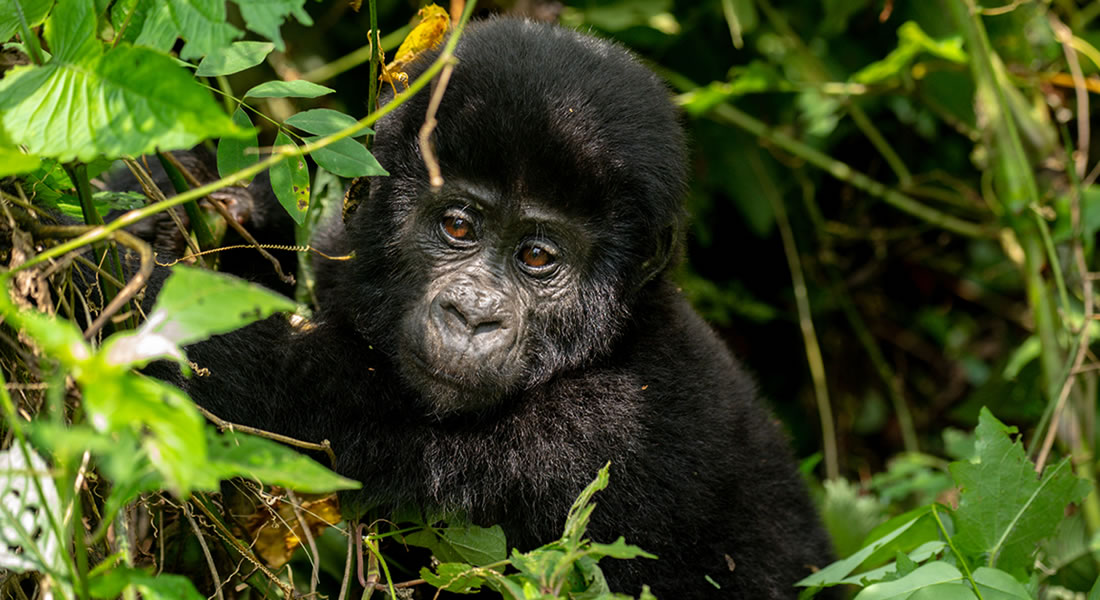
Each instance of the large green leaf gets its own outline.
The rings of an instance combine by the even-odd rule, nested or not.
[[[110,599],[119,597],[125,587],[133,585],[141,592],[141,597],[150,600],[203,600],[204,596],[199,594],[190,580],[184,576],[163,574],[157,576],[142,570],[123,567],[117,567],[91,577],[89,581],[89,590],[92,597],[99,599]]]
[[[240,476],[253,478],[271,485],[277,485],[308,493],[321,493],[362,487],[360,483],[338,475],[309,458],[273,441],[232,431],[217,435],[211,430],[208,441],[210,455],[209,466],[219,479]]]
[[[192,402],[179,390],[158,380],[126,372],[105,371],[101,377],[88,376],[81,382],[85,409],[90,423],[101,433],[109,433],[127,429],[141,435],[141,445],[154,467],[164,478],[170,490],[182,499],[187,498],[191,490],[197,488],[209,489],[217,484],[216,476],[210,472],[206,459],[206,443],[203,435],[204,421]]]
[[[317,135],[328,135],[336,133],[353,125],[357,122],[354,117],[331,109],[322,109],[307,110],[297,113],[286,119],[287,124]],[[369,129],[362,131],[363,134],[372,133]]]
[[[52,5],[52,0],[0,0],[0,42],[7,41],[21,29],[20,20],[20,13],[29,27],[34,27],[40,24],[46,17]]]
[[[166,0],[170,16],[178,32],[187,42],[180,52],[180,58],[187,60],[202,57],[227,45],[242,34],[240,30],[228,23],[226,17],[226,0]]]
[[[285,49],[279,30],[282,23],[291,13],[301,25],[308,26],[313,23],[309,15],[303,8],[305,0],[236,0],[248,28],[272,40],[280,51]]]
[[[62,572],[63,559],[57,532],[51,527],[49,515],[59,520],[62,513],[59,497],[46,462],[31,450],[27,454],[17,445],[0,453],[0,568],[16,572],[37,571],[57,574]]]
[[[977,428],[976,459],[970,462],[955,462],[950,465],[951,473],[962,489],[958,508],[954,516],[957,532],[954,539],[961,551],[973,556],[982,556],[988,566],[993,566],[1012,573],[1021,572],[1030,567],[1039,541],[1053,534],[1062,519],[1065,506],[1084,497],[1090,489],[1089,484],[1073,475],[1068,459],[1047,468],[1041,478],[1037,476],[1020,443],[1008,437],[1015,429],[1004,425],[983,407]]]
[[[108,364],[119,365],[143,364],[153,359],[169,356],[179,358],[177,347],[203,340],[211,336],[228,332],[280,311],[292,310],[295,305],[292,301],[265,288],[231,276],[191,267],[177,266],[164,284],[156,303],[144,324],[134,334],[119,334],[109,339],[102,351]]]
[[[121,45],[104,52],[95,37],[96,16],[88,3],[78,0],[61,0],[47,22],[46,32],[55,56],[43,66],[15,68],[0,83],[0,123],[13,142],[24,145],[31,154],[52,157],[64,162],[76,159],[87,162],[98,156],[114,157],[190,147],[204,139],[241,133],[204,88],[169,57],[150,49]]]

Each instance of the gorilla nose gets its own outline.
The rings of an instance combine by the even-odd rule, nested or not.
[[[470,357],[489,358],[510,347],[515,336],[512,313],[507,309],[506,299],[497,292],[456,286],[440,293],[432,304],[431,319],[444,347]]]

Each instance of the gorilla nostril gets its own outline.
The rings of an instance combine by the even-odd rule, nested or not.
[[[468,326],[468,320],[464,314],[452,303],[444,303],[441,307],[445,314],[449,314],[457,320],[457,322],[464,326]]]
[[[486,321],[479,324],[474,327],[473,334],[475,336],[483,334],[493,333],[502,327],[502,322],[498,320]]]

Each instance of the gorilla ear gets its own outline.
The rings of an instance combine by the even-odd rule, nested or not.
[[[342,213],[343,224],[347,225],[352,216],[361,203],[369,199],[370,189],[370,177],[359,177],[354,179],[345,194],[343,202]]]
[[[668,226],[657,235],[652,255],[641,265],[641,275],[635,287],[635,291],[639,290],[665,270],[672,260],[677,245],[678,232],[676,226]]]

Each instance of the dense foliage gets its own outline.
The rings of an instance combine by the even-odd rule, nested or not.
[[[860,598],[1100,598],[1100,504],[1095,481],[1097,394],[1094,271],[1100,204],[1091,132],[1091,95],[1100,91],[1100,3],[1074,1],[716,0],[688,5],[648,0],[561,5],[537,1],[473,7],[463,13],[520,10],[621,41],[665,77],[683,109],[694,153],[689,252],[679,274],[683,290],[753,368],[802,456],[841,560],[801,582],[804,595],[839,584]],[[604,485],[614,485],[615,465],[600,473],[574,506],[561,539],[526,554],[512,551],[500,531],[413,513],[358,526],[340,523],[333,491],[357,486],[270,438],[325,456],[320,440],[288,440],[207,417],[179,390],[137,374],[135,368],[164,357],[190,368],[180,347],[283,310],[308,316],[312,279],[305,260],[296,275],[298,306],[273,293],[214,272],[230,252],[286,252],[286,248],[217,250],[235,223],[209,194],[268,172],[277,199],[296,224],[302,253],[318,221],[338,213],[345,178],[385,175],[368,150],[378,85],[379,46],[393,57],[417,10],[411,4],[296,0],[0,0],[0,203],[1,293],[0,400],[5,416],[0,466],[0,596],[150,597],[375,593],[493,590],[509,598],[611,597],[596,560],[649,560],[643,548],[585,540],[585,526]],[[126,228],[178,206],[187,211],[189,266],[177,266],[148,315],[140,311],[140,292],[155,262],[151,247]],[[147,181],[150,160],[173,175],[177,196],[102,190],[104,178],[122,168]],[[219,182],[202,185],[166,151],[216,143]],[[445,59],[408,87],[416,94],[444,67]]]

